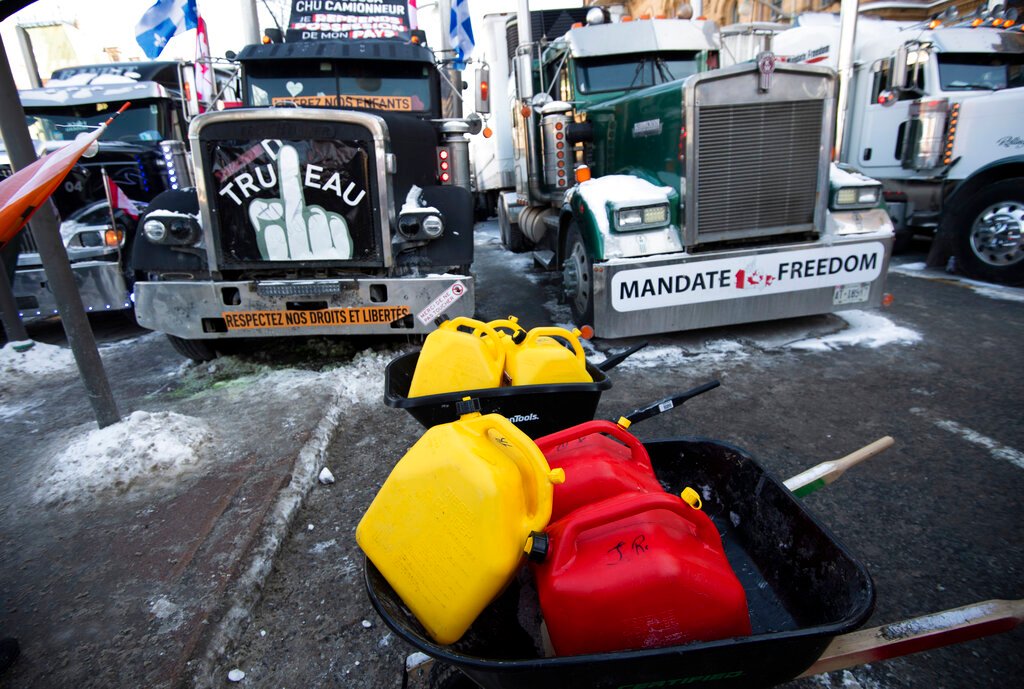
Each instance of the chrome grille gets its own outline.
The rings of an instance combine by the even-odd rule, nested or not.
[[[699,236],[715,233],[721,239],[730,236],[763,236],[803,231],[812,228],[817,197],[817,182],[821,162],[822,130],[824,100],[811,100],[744,104],[708,105],[697,109],[697,231]]]

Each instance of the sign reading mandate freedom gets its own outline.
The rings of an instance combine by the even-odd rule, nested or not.
[[[414,26],[407,0],[293,0],[286,41],[334,39],[392,38],[408,34]]]
[[[782,293],[854,283],[872,282],[880,275],[885,255],[884,245],[879,243],[809,249],[797,251],[712,260],[620,271],[613,276],[611,284],[611,304],[616,311],[623,312]]]

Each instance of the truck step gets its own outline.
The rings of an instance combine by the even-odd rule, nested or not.
[[[533,252],[533,258],[536,265],[540,268],[546,271],[552,271],[557,269],[554,252],[549,250],[538,250]]]

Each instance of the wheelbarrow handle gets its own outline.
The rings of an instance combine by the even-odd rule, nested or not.
[[[934,649],[1012,630],[1024,621],[1024,599],[1012,600],[991,600],[895,623],[849,633],[835,637],[817,661],[799,677],[805,677]]]
[[[644,341],[625,350],[614,355],[610,356],[600,363],[596,364],[596,368],[606,373],[630,356],[649,345],[648,341]]]
[[[645,407],[635,410],[624,417],[633,425],[634,424],[670,410],[696,396],[720,386],[720,381],[714,380],[674,396],[668,397]]]
[[[890,436],[885,436],[839,459],[823,462],[800,473],[785,481],[784,485],[798,497],[803,497],[835,481],[849,468],[891,447],[894,443],[894,439]]]

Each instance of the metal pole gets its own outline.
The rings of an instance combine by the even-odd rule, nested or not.
[[[241,4],[241,14],[243,34],[243,41],[244,45],[260,44],[261,40],[261,35],[257,13],[256,0],[240,0]]]
[[[41,88],[42,84],[39,73],[38,64],[34,54],[31,38],[26,28],[22,26],[18,25],[16,29],[30,83],[32,88]]]
[[[443,118],[459,118],[463,116],[462,95],[462,72],[449,65],[444,68],[443,73],[448,78],[443,80],[441,85],[443,108]],[[446,61],[453,58],[455,54],[449,33],[451,9],[451,0],[438,0],[438,19],[440,27],[441,54]]]
[[[42,205],[33,216],[31,227],[50,287],[56,299],[59,315],[100,429],[121,420],[96,344],[59,232],[57,219],[50,203]],[[18,97],[0,98],[0,130],[14,168],[20,169],[32,163],[36,158],[26,125],[24,111]],[[17,90],[1,37],[0,38],[0,93],[16,94]]]
[[[842,159],[849,92],[852,79],[854,47],[856,35],[856,27],[858,7],[858,0],[842,0],[840,11],[840,38],[837,68],[839,79],[839,85],[837,97],[837,116],[834,149],[835,153],[834,158],[838,160]]]

